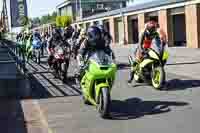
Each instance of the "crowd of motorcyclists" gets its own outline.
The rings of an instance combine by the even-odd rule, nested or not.
[[[35,56],[34,51],[41,51],[43,56],[46,51],[46,55],[48,52],[48,58],[47,60],[50,72],[52,69],[56,78],[60,78],[63,82],[67,81],[67,72],[71,59],[75,59],[77,62],[78,68],[74,76],[77,84],[82,91],[83,100],[85,104],[92,104],[96,106],[98,111],[103,118],[109,116],[109,110],[111,99],[110,97],[111,93],[110,93],[114,82],[117,69],[116,56],[111,48],[112,38],[108,30],[102,25],[93,25],[89,26],[87,30],[83,28],[78,27],[77,25],[73,26],[70,25],[62,30],[53,25],[53,31],[49,34],[46,32],[41,34],[36,30],[32,32],[26,33],[19,33],[16,38],[17,42],[21,42],[26,45],[27,56],[37,57],[39,56]],[[155,19],[151,18],[145,25],[144,30],[140,32],[139,42],[133,54],[134,59],[130,56],[128,57],[131,66],[129,78],[127,83],[131,83],[133,79],[137,82],[145,81],[149,80],[155,89],[161,89],[165,81],[165,73],[164,66],[169,56],[167,52],[163,50],[167,43],[167,37],[163,29],[158,24]],[[156,45],[156,49],[151,48],[154,45]]]
[[[64,44],[65,45],[71,49],[71,54],[75,60],[76,59],[77,59],[79,66],[80,69],[78,73],[79,75],[84,65],[84,59],[87,53],[88,56],[90,52],[93,51],[100,49],[105,51],[105,53],[106,53],[113,57],[113,60],[115,60],[115,55],[110,46],[112,42],[112,37],[107,29],[102,25],[91,25],[87,30],[83,28],[81,28],[76,25],[72,26],[71,25],[67,27],[66,27],[62,30],[53,26],[52,34],[47,32],[41,34],[36,30],[32,32],[26,33],[27,32],[21,33],[19,33],[16,38],[18,42],[19,41],[22,40],[27,41],[30,37],[32,41],[36,36],[39,40],[40,40],[42,45],[41,47],[42,55],[44,55],[44,51],[47,51],[48,55],[48,64],[50,69],[52,65],[52,61],[54,57],[54,52],[51,51],[60,46]],[[161,31],[163,30],[158,30],[160,29],[158,24],[155,19],[151,19],[145,24],[145,28],[140,34],[138,46],[135,51],[134,56],[135,54],[135,62],[141,62],[141,61],[145,55],[145,50],[149,48],[151,44],[151,40],[154,38],[160,38],[165,44],[167,40],[165,32]],[[131,73],[128,81],[130,84],[133,79],[133,75]]]
[[[78,62],[79,65],[80,63],[80,69],[85,65],[81,63],[81,62],[86,54],[88,54],[92,50],[101,49],[105,51],[108,54],[112,53],[112,54],[115,60],[115,57],[110,47],[110,44],[112,40],[112,38],[108,31],[101,25],[99,26],[93,25],[88,28],[88,30],[81,28],[76,25],[74,26],[69,26],[65,28],[62,30],[53,25],[53,28],[52,33],[48,34],[48,32],[43,33],[39,33],[39,31],[37,30],[28,33],[26,32],[21,32],[17,35],[16,39],[18,43],[19,42],[22,41],[25,45],[29,39],[29,41],[33,42],[36,38],[41,41],[41,52],[43,56],[45,51],[46,52],[48,53],[48,62],[49,68],[52,68],[52,61],[54,58],[54,53],[56,53],[51,51],[58,47],[59,47],[64,44],[65,45],[71,49],[71,54],[75,60],[76,58]]]

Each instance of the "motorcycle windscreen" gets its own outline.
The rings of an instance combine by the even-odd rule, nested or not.
[[[113,63],[112,61],[112,57],[107,54],[102,50],[99,50],[95,52],[91,54],[91,55],[89,59],[99,64],[100,65],[109,65]]]
[[[58,46],[56,47],[55,48],[55,54],[62,55],[64,54],[64,49],[62,47]]]
[[[152,49],[158,54],[160,55],[162,52],[163,48],[160,38],[155,38],[152,40],[151,49]]]
[[[153,50],[154,51],[150,51],[150,54],[156,58],[154,59],[159,59],[159,57],[161,57],[163,58],[161,59],[166,61],[168,59],[169,55],[168,51],[167,50],[167,44],[162,44],[160,39],[158,38],[156,38],[152,40],[151,50],[152,48]]]

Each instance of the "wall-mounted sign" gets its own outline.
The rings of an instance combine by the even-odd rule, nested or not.
[[[11,26],[14,27],[20,27],[26,25],[27,21],[28,21],[27,16],[27,5],[26,0],[10,0],[11,16]]]

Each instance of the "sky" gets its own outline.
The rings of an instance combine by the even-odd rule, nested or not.
[[[52,12],[56,9],[56,6],[66,0],[25,0],[27,1],[28,13],[29,17],[31,17],[31,18],[40,16],[45,15]],[[135,0],[135,3],[141,3],[147,1],[155,1],[153,0]],[[0,12],[2,7],[2,1],[4,0],[0,0]],[[8,6],[10,2],[9,1],[11,0],[7,0],[7,4]],[[8,9],[9,10],[9,6]],[[7,11],[9,12],[11,11]]]
[[[44,15],[50,13],[48,12],[53,12],[54,9],[55,11],[56,6],[66,0],[27,0],[27,4],[29,11],[28,9],[29,17],[35,17]],[[153,0],[135,0],[135,3],[142,3],[148,1],[155,1]]]
[[[63,2],[65,0],[27,0],[27,4],[29,17],[31,17],[31,18],[40,16],[45,15],[49,13],[51,13],[55,10],[57,5]]]
[[[36,17],[40,16],[45,15],[52,12],[56,9],[56,6],[64,1],[65,0],[25,0],[27,1],[28,15],[30,17]],[[10,0],[6,0],[7,2],[8,14],[10,13],[10,9],[9,4],[10,4]],[[2,4],[3,0],[0,0],[0,12],[2,9]]]

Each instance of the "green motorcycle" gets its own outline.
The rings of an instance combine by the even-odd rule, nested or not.
[[[16,54],[19,58],[19,60],[21,63],[20,62],[22,69],[23,67],[24,72],[25,71],[26,65],[26,58],[25,60],[26,54],[26,44],[25,40],[21,39],[20,41],[16,42]]]
[[[102,118],[105,118],[109,116],[111,98],[110,93],[111,95],[111,89],[113,85],[114,82],[117,69],[117,67],[115,63],[113,62],[112,57],[108,55],[103,51],[97,51],[91,54],[91,55],[86,62],[86,68],[84,69],[84,73],[82,77],[80,82],[80,86],[82,90],[84,103],[87,104],[92,104],[96,106],[99,113]]]
[[[145,51],[146,55],[142,61],[143,62],[134,62],[131,56],[129,56],[129,62],[131,65],[131,72],[135,81],[138,82],[148,81],[150,80],[154,88],[160,90],[165,82],[166,77],[164,67],[166,63],[169,56],[169,54],[166,50],[166,46],[168,45],[162,45],[160,39],[153,39],[152,41],[151,48],[149,48]]]
[[[29,61],[32,57],[33,46],[32,45],[32,37],[30,36],[26,42],[26,56],[28,63]]]

